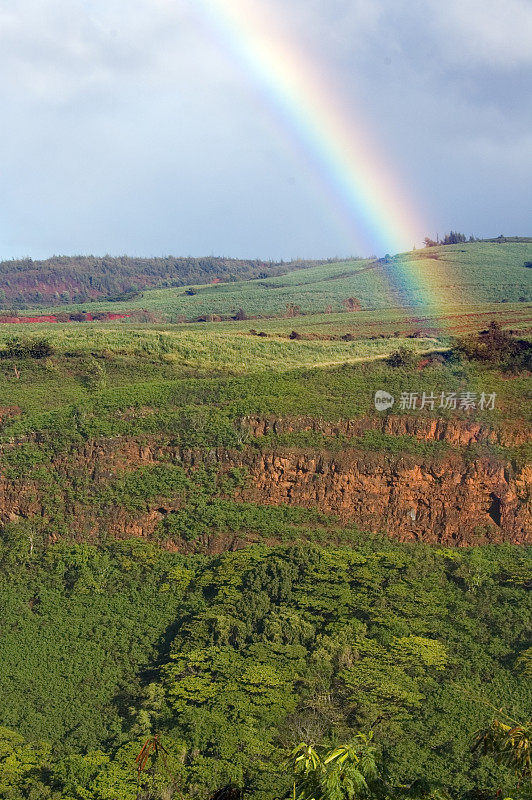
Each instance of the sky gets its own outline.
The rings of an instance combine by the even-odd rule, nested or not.
[[[532,0],[147,0],[0,0],[0,258],[44,258],[53,254],[216,255],[277,260],[377,254],[419,246],[424,237],[457,230],[480,237],[532,234]],[[329,112],[354,141],[350,172],[339,153]],[[300,74],[291,95],[280,100],[294,62]],[[232,6],[238,22],[225,19],[219,7]]]

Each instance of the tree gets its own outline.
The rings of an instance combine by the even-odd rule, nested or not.
[[[528,680],[532,680],[532,646],[522,652],[519,656],[516,661],[516,667],[518,671],[524,678]]]
[[[41,779],[50,762],[51,746],[40,741],[30,743],[26,742],[20,734],[0,726],[0,797],[10,800],[17,798],[46,798],[49,794]]]
[[[402,346],[398,350],[391,353],[386,359],[387,366],[396,367],[411,367],[415,362],[417,357],[414,351]]]
[[[45,338],[40,338],[32,341],[29,351],[29,355],[33,358],[39,359],[40,358],[46,358],[55,353],[54,349],[50,342]]]
[[[516,775],[519,781],[525,781],[532,784],[532,729],[530,725],[524,725],[514,722],[509,725],[496,718],[488,728],[480,732],[477,736],[474,749],[481,746],[484,753],[491,753],[497,762],[509,767]]]
[[[452,244],[463,243],[467,241],[465,234],[450,230],[452,231],[445,235],[443,240],[441,243],[445,245]]]
[[[7,339],[5,349],[0,352],[0,357],[9,358],[26,358],[28,357],[37,359],[46,358],[54,353],[54,348],[46,338],[31,339],[17,336],[14,336]]]
[[[300,315],[301,311],[301,306],[294,303],[287,303],[286,306],[286,315],[289,319]]]
[[[348,312],[353,312],[361,310],[361,304],[357,297],[347,297],[342,303],[345,308]]]
[[[470,360],[482,361],[487,363],[498,364],[509,370],[530,369],[532,365],[532,344],[527,340],[518,338],[509,331],[503,329],[493,320],[487,329],[477,334],[466,337],[458,341],[455,347],[456,351],[462,354]]]
[[[451,230],[447,235],[446,233],[441,241],[438,236],[436,241],[427,236],[424,239],[424,243],[425,247],[433,247],[439,245],[447,245],[467,242],[467,238],[465,234]],[[469,241],[474,241],[473,237],[470,237]]]
[[[366,734],[358,733],[350,743],[338,746],[322,753],[311,745],[300,743],[291,753],[288,760],[288,766],[292,774],[292,800],[350,800],[368,792],[368,783],[377,778],[377,768],[375,756],[375,748],[371,745],[372,733]]]

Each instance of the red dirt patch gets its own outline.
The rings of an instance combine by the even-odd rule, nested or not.
[[[89,312],[83,315],[83,320],[63,319],[59,319],[54,315],[43,315],[30,317],[16,316],[0,316],[0,324],[44,323],[72,322],[77,321],[93,321],[96,319],[102,321],[109,321],[131,317],[131,314],[110,313],[105,313],[95,316]]]

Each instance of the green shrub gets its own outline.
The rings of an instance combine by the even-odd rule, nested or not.
[[[392,367],[410,367],[414,365],[418,357],[415,352],[410,349],[403,346],[389,355],[386,359],[387,364]]]
[[[30,358],[39,359],[46,358],[54,354],[55,351],[49,340],[45,338],[32,339],[18,336],[13,336],[7,340],[4,350],[0,351],[0,357],[9,359],[16,358]]]
[[[516,337],[512,332],[504,330],[493,320],[487,329],[477,334],[459,340],[455,346],[456,350],[470,360],[483,362],[498,365],[505,369],[512,370],[532,369],[532,342]]]

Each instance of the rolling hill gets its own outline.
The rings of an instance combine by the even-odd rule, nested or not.
[[[377,260],[352,260],[312,265],[277,265],[271,267],[269,277],[253,277],[253,270],[258,270],[260,266],[247,267],[246,279],[213,284],[196,282],[192,285],[147,289],[133,298],[115,302],[98,301],[37,308],[38,313],[48,314],[56,312],[75,313],[81,310],[105,313],[115,312],[128,313],[147,311],[152,321],[188,321],[220,317],[225,319],[240,315],[251,317],[309,314],[344,311],[349,298],[354,298],[362,309],[380,309],[398,307],[422,307],[428,304],[440,308],[469,304],[530,302],[532,298],[532,270],[524,266],[532,260],[532,242],[515,242],[493,243],[478,242],[435,247]]]
[[[53,256],[45,260],[17,259],[0,262],[0,290],[3,303],[18,308],[22,308],[32,304],[60,304],[88,302],[102,297],[118,299],[125,295],[135,295],[141,289],[157,286],[180,286],[196,282],[204,284],[221,281],[231,281],[282,274],[287,270],[305,266],[307,262],[295,262],[288,264],[257,260],[245,260],[211,256],[201,258],[169,256],[165,257],[141,258],[126,256],[115,257],[75,256]]]

